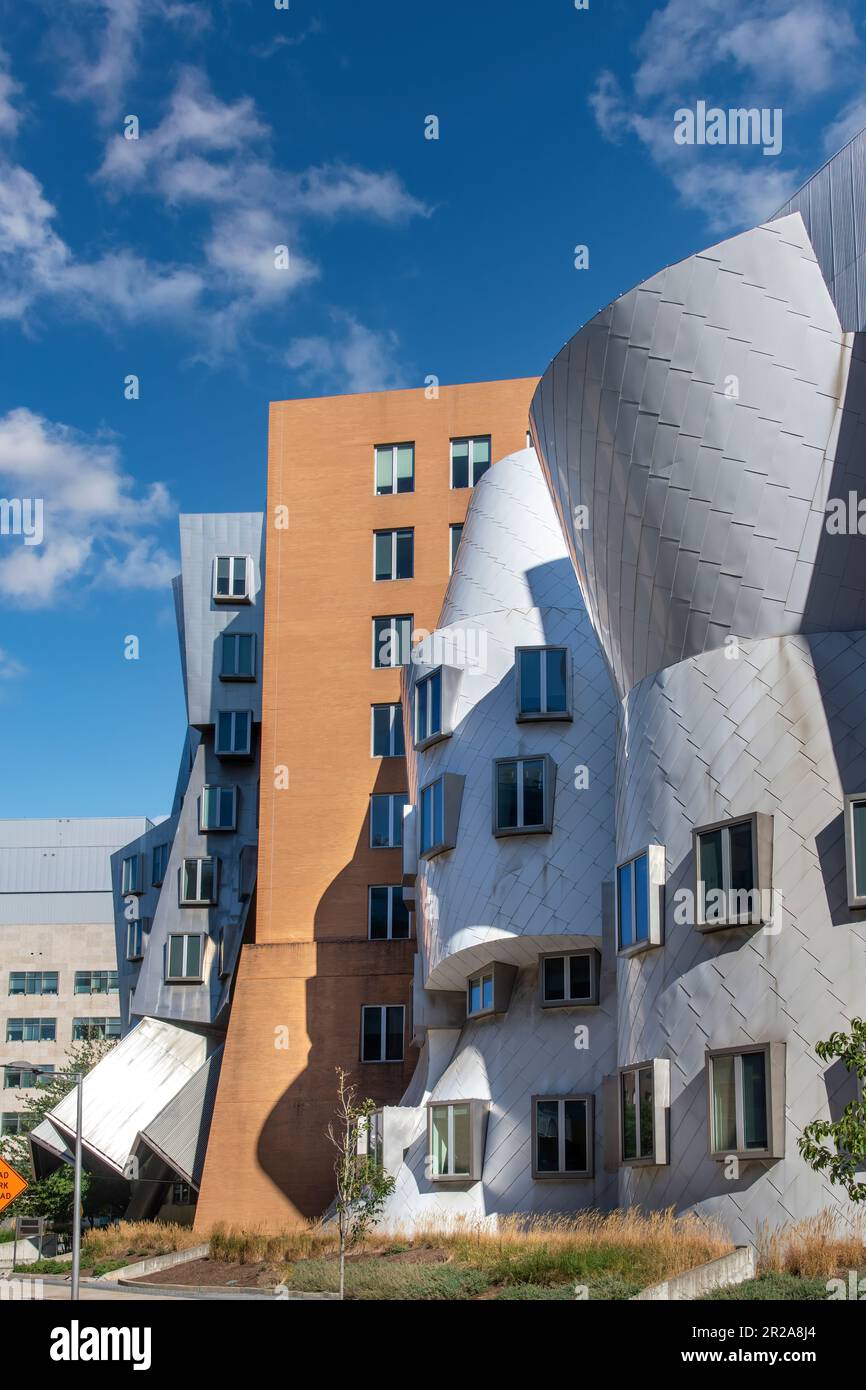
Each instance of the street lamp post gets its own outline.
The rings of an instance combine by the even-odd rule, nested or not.
[[[0,1064],[0,1069],[28,1071],[34,1075],[50,1075],[55,1078],[70,1077],[74,1079],[76,1087],[76,1115],[74,1171],[73,1220],[73,1249],[71,1295],[71,1300],[75,1301],[79,1300],[80,1274],[81,1200],[82,1176],[83,1090],[84,1072],[50,1072],[46,1068],[24,1062],[17,1062],[13,1064]]]

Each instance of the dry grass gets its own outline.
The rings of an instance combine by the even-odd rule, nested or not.
[[[866,1214],[858,1214],[846,1220],[830,1209],[825,1209],[813,1217],[772,1228],[765,1222],[759,1223],[757,1238],[759,1273],[786,1273],[806,1278],[829,1278],[840,1270],[861,1269],[866,1265]]]
[[[719,1224],[692,1216],[676,1217],[672,1210],[647,1214],[631,1209],[609,1213],[587,1212],[565,1218],[513,1217],[500,1221],[497,1231],[473,1222],[433,1224],[407,1232],[372,1232],[354,1253],[354,1259],[387,1254],[400,1249],[435,1249],[443,1251],[449,1263],[483,1273],[490,1284],[555,1284],[563,1281],[612,1274],[627,1275],[646,1285],[730,1252],[734,1246]],[[338,1253],[335,1227],[316,1223],[275,1233],[216,1227],[211,1236],[211,1258],[238,1263],[264,1262],[289,1269],[300,1261],[328,1259]]]
[[[87,1232],[82,1243],[82,1258],[97,1263],[129,1255],[131,1260],[186,1249],[204,1243],[201,1234],[186,1226],[166,1223],[121,1221],[115,1225]]]

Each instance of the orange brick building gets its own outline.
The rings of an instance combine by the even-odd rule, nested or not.
[[[400,661],[406,657],[409,629],[432,629],[436,624],[473,482],[491,461],[526,446],[528,409],[536,379],[443,386],[434,400],[418,389],[272,403],[270,408],[258,876],[254,938],[242,950],[197,1214],[202,1230],[218,1220],[276,1225],[322,1213],[333,1195],[333,1154],[324,1132],[333,1112],[336,1066],[350,1070],[362,1094],[381,1104],[398,1103],[418,1057],[412,1045],[411,984],[415,944],[402,902],[401,799],[407,788],[400,713]]]

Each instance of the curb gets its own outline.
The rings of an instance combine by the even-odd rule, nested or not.
[[[97,1276],[97,1281],[107,1283],[121,1283],[128,1279],[134,1279],[139,1276],[157,1272],[177,1265],[206,1257],[209,1253],[209,1241],[199,1245],[161,1255],[147,1258]]]
[[[671,1300],[684,1300],[695,1299],[712,1290],[742,1283],[756,1276],[756,1260],[754,1247],[748,1246],[738,1246],[729,1254],[644,1289],[630,1301]]]

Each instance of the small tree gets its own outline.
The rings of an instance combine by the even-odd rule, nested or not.
[[[806,1126],[798,1142],[801,1155],[816,1172],[825,1172],[831,1183],[843,1186],[853,1202],[866,1201],[866,1183],[857,1179],[856,1170],[866,1162],[866,1047],[866,1022],[856,1017],[852,1022],[850,1034],[835,1032],[828,1040],[816,1042],[815,1051],[823,1061],[841,1060],[847,1071],[856,1074],[860,1083],[860,1097],[847,1105],[841,1117],[835,1121],[816,1121]],[[832,1149],[826,1142],[832,1140]]]
[[[32,1167],[28,1136],[75,1087],[75,1073],[89,1073],[115,1045],[115,1041],[105,1039],[88,1028],[83,1038],[72,1045],[66,1056],[61,1073],[41,1076],[35,1095],[21,1095],[24,1102],[24,1129],[20,1134],[4,1136],[0,1145],[1,1154],[29,1183],[28,1189],[6,1209],[3,1216],[44,1216],[60,1222],[73,1220],[73,1196],[74,1180],[72,1168],[66,1165],[42,1179],[36,1180]],[[82,1172],[82,1202],[87,1213],[90,1199],[95,1190],[89,1174]]]
[[[356,1245],[379,1217],[384,1204],[394,1187],[394,1178],[386,1174],[374,1155],[369,1152],[369,1143],[360,1143],[369,1140],[371,1116],[376,1107],[372,1099],[358,1101],[356,1087],[350,1083],[349,1073],[337,1067],[338,1094],[335,1118],[327,1127],[328,1137],[336,1152],[334,1168],[337,1187],[335,1204],[339,1236],[339,1297],[345,1298],[345,1252]]]

